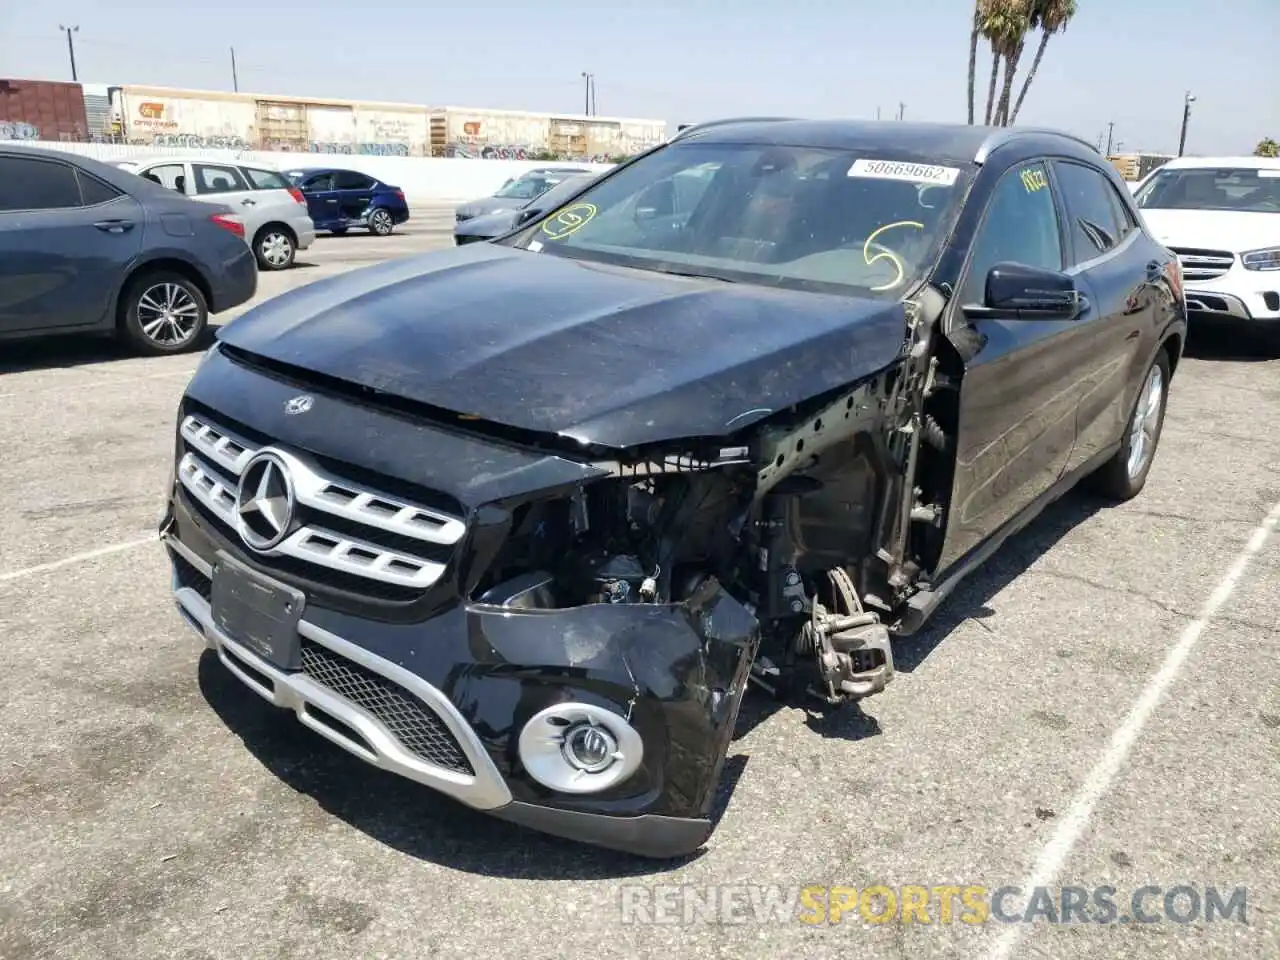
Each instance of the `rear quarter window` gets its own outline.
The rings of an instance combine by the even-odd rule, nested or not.
[[[288,189],[291,185],[287,179],[278,172],[254,168],[242,168],[250,183],[254,189],[262,190],[281,189]]]

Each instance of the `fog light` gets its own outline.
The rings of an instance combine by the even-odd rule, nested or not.
[[[580,794],[601,791],[623,781],[639,768],[643,755],[643,743],[638,732],[619,714],[593,704],[560,703],[544,709],[530,719],[520,733],[518,748],[521,763],[534,780],[556,791]]]
[[[578,769],[590,773],[601,772],[620,758],[616,741],[604,728],[589,723],[573,727],[565,736],[563,749],[568,762]]]

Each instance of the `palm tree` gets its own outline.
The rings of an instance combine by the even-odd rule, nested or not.
[[[1004,71],[1001,93],[993,121],[997,126],[1008,126],[1013,82],[1025,44],[1026,36],[1030,27],[1032,6],[1037,0],[1004,0],[1001,11],[1000,28],[1001,51],[1004,61]]]
[[[1029,22],[1031,28],[1038,28],[1041,32],[1039,45],[1029,71],[1023,83],[1009,119],[1010,124],[1014,123],[1030,86],[1034,79],[1051,36],[1064,31],[1077,11],[1075,0],[1032,0]]]
[[[996,97],[1001,61],[1005,64],[1004,88],[1012,85],[1012,67],[1016,68],[1016,57],[1020,52],[1020,45],[1025,34],[1028,20],[1027,0],[978,0],[978,15],[980,22],[980,33],[989,42],[992,52],[992,64],[984,123],[989,125],[993,123],[999,124],[1000,109]]]
[[[972,125],[974,121],[975,107],[975,85],[977,49],[981,33],[982,13],[982,0],[975,0],[970,40],[968,71],[968,124]]]

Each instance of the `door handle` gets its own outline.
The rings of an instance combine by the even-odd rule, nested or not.
[[[101,231],[118,234],[126,232],[134,227],[134,222],[130,220],[117,219],[113,220],[105,220],[96,222],[92,225]]]
[[[242,205],[249,206],[256,205],[256,201],[250,198],[246,198],[241,201]]]
[[[336,199],[328,199],[324,202],[331,204],[337,204],[339,201]]]

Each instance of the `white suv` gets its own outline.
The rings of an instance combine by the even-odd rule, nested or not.
[[[1280,158],[1250,157],[1178,158],[1153,171],[1137,189],[1134,196],[1153,235],[1179,256],[1182,267],[1188,310],[1193,319],[1233,319],[1267,331],[1280,342]]]
[[[150,158],[130,163],[130,171],[197,200],[229,205],[245,225],[245,238],[255,255],[261,270],[282,270],[293,265],[297,251],[307,249],[315,241],[316,233],[304,196],[281,173],[248,162],[176,157],[172,158]]]

